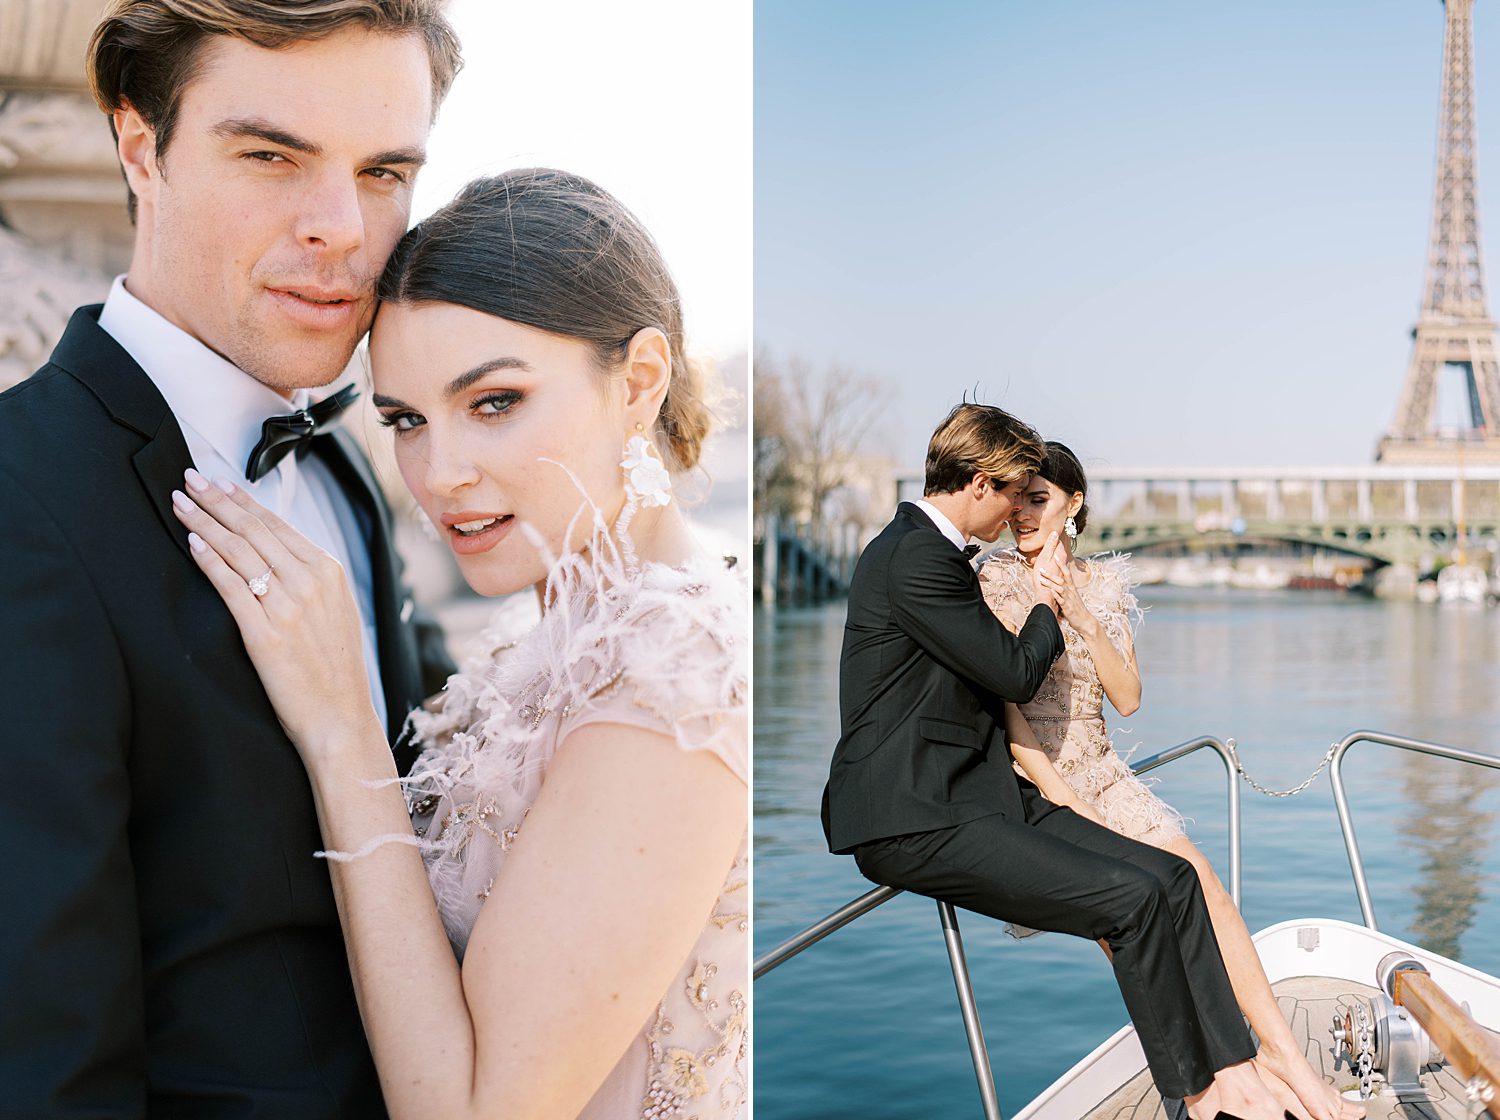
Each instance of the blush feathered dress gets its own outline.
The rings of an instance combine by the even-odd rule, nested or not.
[[[748,781],[748,598],[746,580],[722,560],[703,559],[678,568],[634,561],[627,536],[618,551],[596,529],[594,548],[553,563],[540,623],[513,641],[486,634],[488,654],[451,678],[443,693],[411,717],[422,753],[404,784],[430,880],[450,940],[461,960],[470,932],[509,851],[526,840],[525,820],[560,744],[574,731],[591,723],[640,728],[666,735],[684,751],[710,751],[742,781]],[[744,839],[694,947],[633,1042],[580,1115],[587,1120],[733,1120],[745,1112],[748,1069],[748,878]],[[600,836],[599,844],[627,843],[629,838]]]
[[[1099,812],[1109,828],[1125,836],[1158,846],[1164,841],[1184,834],[1182,817],[1138,779],[1114,748],[1103,717],[1104,692],[1094,660],[1082,637],[1065,619],[1059,619],[1066,647],[1032,700],[1018,706],[1047,756],[1078,797]],[[1086,607],[1102,624],[1108,639],[1122,654],[1143,614],[1134,593],[1135,581],[1126,555],[1106,554],[1087,559],[1090,578],[1079,590]],[[1000,620],[1015,629],[1021,625],[1036,602],[1031,569],[1014,550],[1006,550],[993,554],[978,571],[983,598]]]

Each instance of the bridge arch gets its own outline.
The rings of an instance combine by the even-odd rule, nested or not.
[[[1247,523],[1238,534],[1227,529],[1199,530],[1195,525],[1183,522],[1106,523],[1089,529],[1095,545],[1102,549],[1125,551],[1150,550],[1173,545],[1191,545],[1217,548],[1295,545],[1320,549],[1370,561],[1376,566],[1400,563],[1413,563],[1426,554],[1445,554],[1459,544],[1455,525],[1451,522],[1430,521],[1410,524],[1312,523],[1300,524]],[[1485,522],[1472,526],[1471,535],[1482,540],[1495,540],[1500,525]]]

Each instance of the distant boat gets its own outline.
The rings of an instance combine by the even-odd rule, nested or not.
[[[1195,561],[1183,559],[1173,563],[1166,573],[1165,582],[1176,586],[1187,587],[1223,587],[1229,585],[1234,571],[1227,562],[1221,562],[1210,564],[1201,560]]]
[[[1262,563],[1250,569],[1235,568],[1230,571],[1229,585],[1237,589],[1260,590],[1277,590],[1287,587],[1291,578],[1285,571],[1276,571],[1266,564]]]
[[[1300,575],[1291,577],[1287,584],[1288,588],[1296,590],[1337,591],[1350,589],[1349,585],[1342,583],[1335,577]]]
[[[1436,582],[1438,602],[1447,603],[1467,603],[1484,604],[1489,590],[1489,577],[1483,569],[1473,565],[1460,563],[1447,566],[1438,573]]]

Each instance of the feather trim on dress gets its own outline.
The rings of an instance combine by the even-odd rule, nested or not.
[[[1046,754],[1079,799],[1096,809],[1112,831],[1153,845],[1185,833],[1185,818],[1151,791],[1156,780],[1137,777],[1112,742],[1103,719],[1104,692],[1088,646],[1065,618],[1059,620],[1066,648],[1031,701],[1018,705]],[[1087,609],[1099,619],[1111,644],[1123,656],[1145,614],[1134,593],[1136,581],[1128,554],[1106,553],[1087,558],[1090,581],[1079,590]],[[1015,550],[996,552],[978,571],[983,597],[998,618],[1018,630],[1036,602],[1031,569]],[[1037,931],[1013,925],[1008,927],[1014,936],[1027,936]]]
[[[468,849],[478,835],[509,852],[557,747],[571,729],[597,719],[649,727],[671,737],[684,750],[711,750],[744,781],[748,775],[748,653],[744,578],[721,561],[701,559],[679,568],[637,562],[626,533],[617,548],[596,510],[590,548],[553,560],[544,591],[546,608],[535,627],[516,639],[494,629],[483,640],[490,653],[471,660],[430,704],[410,715],[414,738],[423,750],[404,782],[437,900],[451,939],[461,952],[488,887],[469,873]]]
[[[552,558],[530,526],[519,525],[549,564],[541,619],[519,637],[509,632],[514,612],[498,607],[481,649],[408,721],[421,753],[403,785],[417,834],[376,838],[364,850],[395,840],[420,846],[444,927],[459,959],[506,856],[519,839],[555,752],[570,732],[588,723],[622,724],[664,734],[685,751],[710,751],[743,781],[748,781],[749,622],[747,581],[723,561],[700,558],[678,567],[638,562],[628,530],[635,506],[628,502],[611,533],[597,508],[585,500],[577,517],[591,527],[587,550]],[[584,1120],[668,1115],[673,1104],[707,1120],[740,1116],[746,1099],[748,1070],[748,866],[744,841],[692,951],[656,1010],[583,1113]]]

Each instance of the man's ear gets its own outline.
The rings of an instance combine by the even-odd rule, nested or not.
[[[630,340],[625,359],[624,379],[626,394],[625,405],[627,428],[632,429],[638,424],[648,431],[655,422],[671,382],[672,362],[670,345],[662,330],[649,327],[640,329]]]
[[[112,114],[112,122],[117,138],[117,151],[127,184],[138,200],[154,200],[161,173],[156,156],[156,132],[132,105],[126,102]]]

